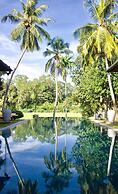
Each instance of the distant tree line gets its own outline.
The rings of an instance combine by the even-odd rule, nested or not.
[[[16,110],[14,109],[25,111],[42,111],[40,112],[49,111],[53,111],[54,107],[55,97],[55,83],[54,79],[50,76],[46,76],[44,75],[36,79],[30,80],[29,80],[27,76],[23,75],[17,75],[12,82],[10,89],[9,95],[7,99],[7,103],[11,109],[12,110]],[[58,111],[63,111],[64,105],[67,101],[68,103],[68,108],[72,106],[69,105],[69,98],[71,98],[73,89],[74,88],[70,85],[72,84],[67,84],[67,99],[65,99],[65,86],[63,82],[59,81],[58,82],[59,101],[58,106]],[[3,98],[5,90],[6,84],[7,83],[3,82],[2,91],[1,89],[0,96],[0,104],[2,107]]]

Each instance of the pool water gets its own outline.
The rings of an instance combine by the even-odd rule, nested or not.
[[[107,168],[109,153],[111,139],[107,137],[106,130],[101,133],[99,127],[96,126],[88,121],[84,120],[57,118],[56,123],[55,129],[53,129],[53,125],[52,118],[35,118],[27,123],[18,126],[12,130],[12,136],[8,138],[8,141],[11,152],[18,169],[23,180],[37,181],[37,191],[41,194],[54,194],[58,193],[65,194],[108,194],[118,194],[118,143],[116,138],[112,160],[110,175],[108,179],[106,175],[107,173]],[[0,183],[0,194],[18,194],[18,177],[14,169],[8,153],[5,156],[5,145],[4,138],[0,137]],[[6,156],[6,162],[2,160]]]

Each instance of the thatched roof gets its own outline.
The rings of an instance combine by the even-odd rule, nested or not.
[[[11,67],[6,64],[1,60],[0,61],[0,72],[3,72],[7,74],[10,74],[12,70],[13,69],[9,68]]]
[[[107,72],[118,72],[118,60],[116,60],[116,62],[108,68]]]

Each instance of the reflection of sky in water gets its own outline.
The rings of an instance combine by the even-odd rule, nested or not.
[[[43,143],[34,138],[30,136],[30,137],[27,138],[26,141],[20,142],[19,140],[18,142],[13,140],[13,137],[9,137],[8,140],[11,152],[14,159],[17,164],[18,167],[22,177],[25,179],[30,178],[33,180],[38,180],[39,184],[39,188],[40,192],[44,192],[45,185],[44,181],[42,177],[42,172],[47,170],[46,166],[44,164],[44,156],[49,156],[49,154],[52,150],[54,153],[55,146],[54,142],[53,144],[45,142]],[[1,192],[4,194],[10,189],[10,190],[14,190],[16,189],[17,179],[12,165],[8,155],[7,156],[8,160],[7,161],[7,172],[11,177],[9,181],[7,183],[3,191]],[[67,143],[67,152],[70,153],[75,142],[77,137],[75,136],[70,135],[66,135]],[[58,137],[58,150],[60,151],[64,148],[65,144],[65,135],[63,135]],[[77,175],[74,175],[77,173],[73,173],[74,176],[70,183],[76,188],[78,194],[78,190],[77,181],[74,180],[77,179]],[[63,191],[64,194],[68,192],[68,193],[72,193],[72,189],[70,192],[70,187]],[[4,141],[2,146],[3,148],[4,146]]]
[[[95,134],[88,129],[87,134],[90,134],[82,139],[83,134],[78,132],[78,136],[75,131],[79,130],[79,126],[77,122],[71,120],[71,121],[67,123],[67,135],[64,134],[64,123],[62,127],[63,131],[59,130],[58,133],[58,151],[61,152],[65,147],[66,142],[67,159],[71,160],[71,164],[75,158],[76,162],[72,164],[70,169],[71,175],[68,186],[64,186],[61,192],[58,193],[65,194],[77,194],[81,193],[80,184],[84,188],[88,188],[87,184],[89,184],[84,180],[88,179],[91,185],[91,175],[93,168],[99,174],[99,163],[102,167],[102,161],[106,172],[108,156],[106,147],[109,143],[104,137],[102,141],[102,136],[98,135],[101,133],[96,132]],[[50,152],[55,152],[54,131],[51,131],[51,125],[47,121],[47,127],[44,126],[45,122],[40,119],[36,124],[33,122],[27,124],[29,125],[24,125],[17,128],[13,134],[13,137],[9,137],[8,140],[12,155],[17,165],[23,179],[28,179],[37,180],[39,184],[39,190],[41,194],[45,193],[46,189],[46,185],[44,181],[44,177],[42,177],[42,172],[48,172],[50,175],[50,171],[44,163],[44,156],[50,157]],[[17,183],[18,179],[17,178],[10,159],[7,153],[7,158],[6,171],[11,176],[10,180],[6,184],[4,190],[2,190],[1,194],[7,194],[7,190],[15,190]],[[80,168],[83,161],[79,154],[83,154],[85,161],[89,163],[86,164],[86,168]],[[5,139],[1,138],[3,143],[2,144],[2,150],[4,150],[4,140]],[[91,168],[90,173],[87,171],[87,167],[89,170],[89,164]],[[94,192],[92,193],[88,191],[88,194],[100,194]],[[84,190],[82,193],[83,194],[87,193]],[[113,192],[109,194],[118,194]],[[2,168],[1,173],[5,170]],[[83,180],[79,180],[82,176]],[[104,156],[106,152],[107,157]],[[40,141],[40,137],[43,137]],[[32,123],[33,125],[33,131],[32,128]],[[24,132],[25,128],[27,130]],[[49,138],[49,141],[46,140]],[[89,139],[89,135],[91,136]],[[20,134],[20,136],[17,135]]]

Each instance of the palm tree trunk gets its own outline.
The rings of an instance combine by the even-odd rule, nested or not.
[[[11,83],[11,82],[16,71],[24,55],[26,51],[26,48],[21,55],[20,59],[19,59],[17,64],[13,71],[9,80],[7,84],[5,93],[2,107],[2,112],[6,107],[7,106],[6,103],[7,99],[9,90]]]
[[[24,183],[19,171],[15,162],[12,156],[9,146],[7,139],[6,137],[5,140],[5,141],[9,155],[11,160],[16,173],[19,179],[19,180],[23,187],[24,187]]]
[[[65,85],[65,99],[66,101],[67,92],[67,88],[66,75],[65,76],[65,81],[64,79]],[[67,120],[67,106],[65,106],[65,117]]]
[[[113,89],[111,78],[110,73],[107,73],[108,80],[110,91],[111,96],[113,104],[113,107],[116,112],[116,101]],[[105,58],[106,62],[105,60],[106,64],[106,71],[108,68],[108,62],[107,57]]]
[[[56,92],[55,101],[53,115],[53,119],[54,121],[56,110],[57,110],[58,96],[58,85],[57,72],[57,68],[55,68],[55,86]]]

